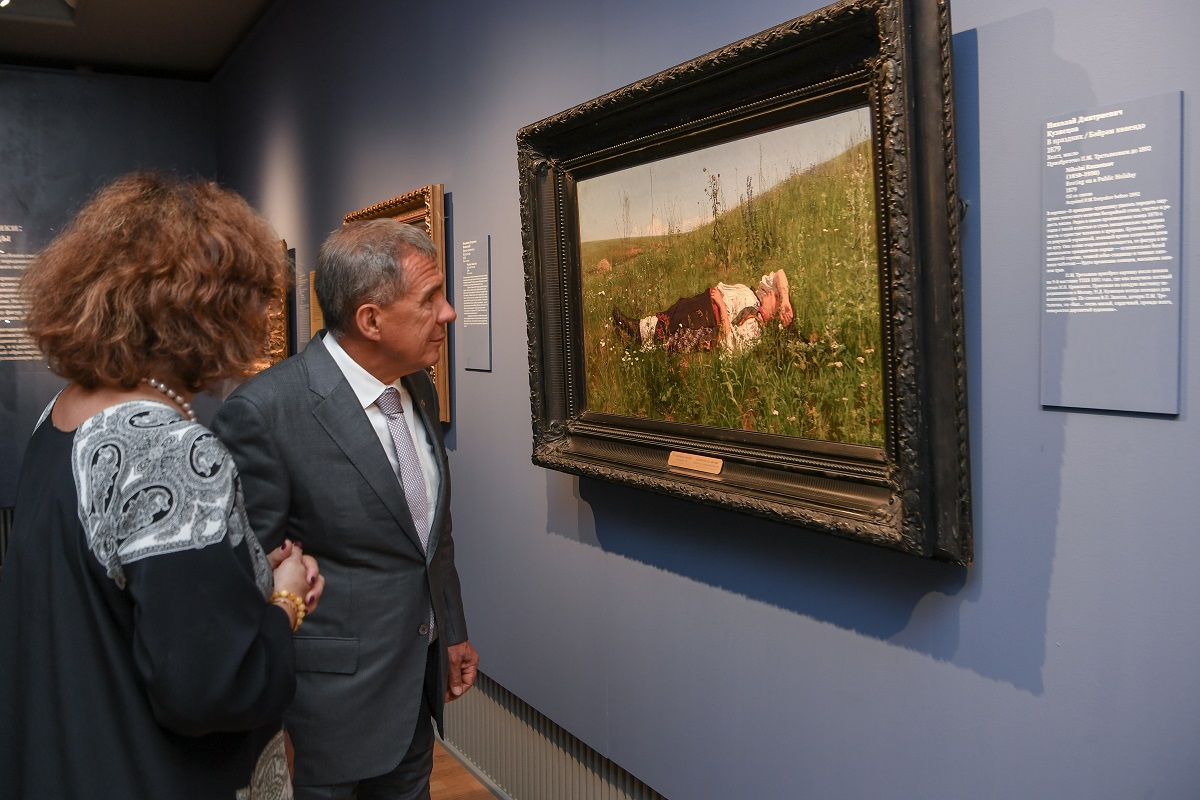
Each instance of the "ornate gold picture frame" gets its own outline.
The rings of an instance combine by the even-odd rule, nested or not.
[[[432,184],[346,215],[342,218],[344,223],[374,219],[391,218],[422,228],[434,242],[437,253],[437,266],[445,280],[446,278],[444,184]],[[430,371],[438,394],[439,420],[446,423],[451,422],[448,340],[441,345],[437,364]]]
[[[295,255],[295,248],[289,248],[285,240],[279,240],[279,246],[291,267],[291,276],[268,311],[270,326],[263,356],[252,370],[256,373],[284,360],[295,353],[294,328],[292,293],[294,289]]]

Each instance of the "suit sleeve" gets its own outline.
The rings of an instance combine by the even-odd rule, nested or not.
[[[441,576],[442,592],[446,610],[446,619],[442,621],[442,632],[448,645],[457,644],[468,640],[465,612],[462,600],[460,582],[454,559],[454,544],[452,534],[452,523],[448,506],[445,512],[445,526],[440,538],[437,552],[432,566],[438,570]]]
[[[258,406],[246,397],[235,395],[226,400],[217,411],[210,427],[230,451],[240,474],[245,496],[246,510],[252,529],[266,551],[271,551],[283,544],[291,498],[291,485],[272,431]]]

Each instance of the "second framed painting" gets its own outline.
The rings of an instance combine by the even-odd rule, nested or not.
[[[288,283],[280,289],[279,295],[271,302],[268,309],[269,329],[262,356],[252,368],[252,373],[256,373],[284,360],[297,352],[296,337],[296,306],[293,282],[290,278]],[[288,247],[286,241],[280,239],[279,246],[282,254],[289,266],[289,275],[295,276],[296,250]]]

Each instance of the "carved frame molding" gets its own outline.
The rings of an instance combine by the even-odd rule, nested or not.
[[[526,287],[534,464],[700,501],[938,560],[969,564],[973,559],[961,265],[948,0],[843,0],[522,128],[517,137]],[[587,410],[582,342],[580,261],[575,181],[864,103],[874,119],[886,429],[883,448],[751,433],[596,413]],[[672,451],[720,459],[724,467],[718,477],[672,467],[666,462]]]

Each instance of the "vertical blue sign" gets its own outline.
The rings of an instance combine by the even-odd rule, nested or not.
[[[462,291],[459,307],[459,334],[466,370],[491,371],[490,308],[490,235],[484,240],[469,240],[461,242],[462,272]]]
[[[1165,414],[1179,414],[1180,326],[1180,271],[1182,93],[1177,92],[1051,118],[1044,122],[1043,203],[1044,221],[1042,334],[1041,339],[1041,399],[1042,405]]]

